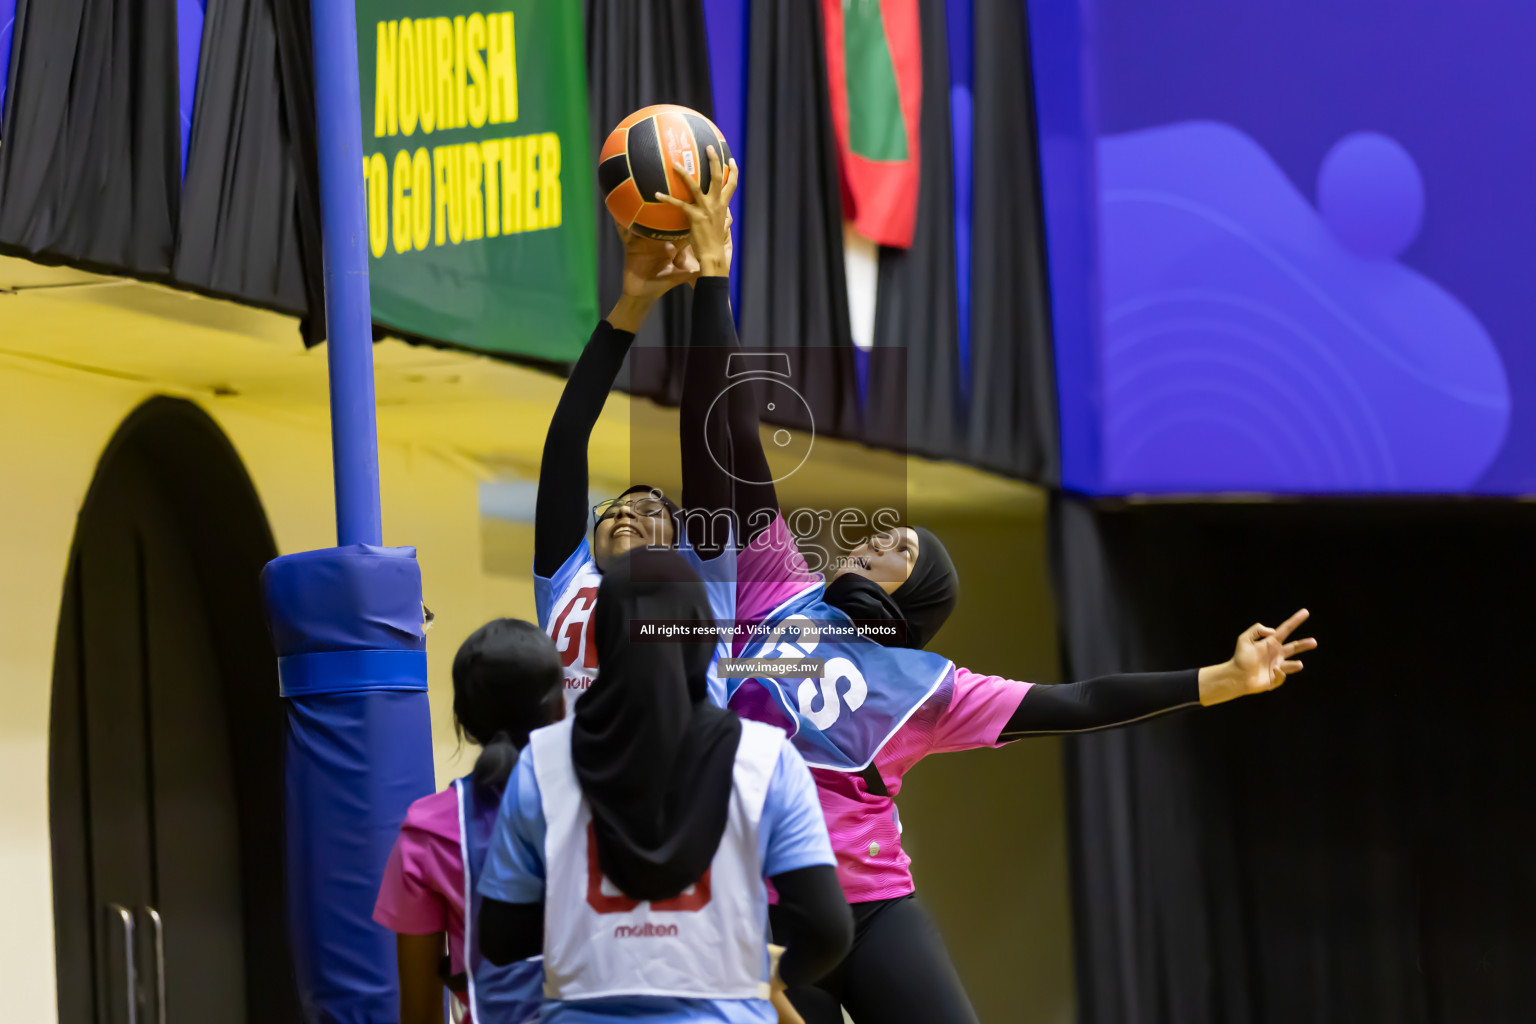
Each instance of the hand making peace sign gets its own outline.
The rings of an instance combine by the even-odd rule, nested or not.
[[[1255,624],[1239,636],[1233,656],[1226,664],[1201,669],[1199,675],[1200,701],[1206,706],[1278,688],[1287,676],[1301,671],[1304,666],[1297,656],[1317,647],[1317,640],[1310,638],[1287,642],[1287,637],[1309,617],[1309,612],[1302,608],[1276,628]]]

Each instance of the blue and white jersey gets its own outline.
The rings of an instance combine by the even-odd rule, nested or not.
[[[538,624],[555,642],[564,666],[566,715],[573,714],[575,700],[589,687],[597,674],[597,654],[592,633],[592,622],[602,575],[594,559],[589,541],[585,539],[549,579],[533,574]],[[734,543],[728,543],[720,554],[706,561],[684,539],[675,549],[704,582],[714,617],[726,631],[734,624],[736,603],[736,553]],[[726,699],[725,686],[716,673],[718,657],[729,656],[729,632],[722,632],[709,671],[711,701],[723,707]]]
[[[465,883],[464,950],[468,1019],[477,1024],[530,1024],[537,1019],[543,995],[543,972],[542,956],[502,966],[494,965],[480,956],[478,931],[481,898],[476,886],[482,870],[498,811],[498,803],[482,801],[470,776],[454,781],[458,801],[460,846]],[[455,1022],[460,1020],[455,1006]]]
[[[739,656],[744,659],[796,661],[803,659],[821,660],[822,672],[814,676],[796,675],[792,666],[781,679],[756,676],[794,724],[793,744],[810,767],[849,772],[863,771],[886,743],[954,670],[952,661],[924,650],[888,647],[855,633],[850,616],[825,601],[825,587],[818,586],[791,598],[770,613]],[[748,677],[726,679],[728,699],[737,693]]]
[[[737,754],[728,826],[709,870],[699,882],[674,899],[657,903],[628,900],[601,874],[590,829],[590,812],[575,780],[570,754],[570,721],[536,731],[508,782],[479,885],[482,896],[513,903],[545,903],[545,1003],[540,1019],[543,1024],[599,1024],[619,1020],[654,1023],[703,1020],[739,1024],[772,1024],[778,1019],[765,994],[769,975],[765,878],[834,861],[811,772],[778,729],[746,721]]]

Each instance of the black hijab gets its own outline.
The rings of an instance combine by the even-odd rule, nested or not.
[[[628,898],[642,900],[670,899],[698,880],[709,867],[725,828],[741,724],[735,714],[714,706],[708,698],[707,671],[715,645],[711,637],[652,641],[632,639],[631,624],[660,620],[710,621],[713,617],[703,584],[678,554],[640,548],[620,557],[604,574],[598,594],[594,626],[599,665],[597,678],[575,705],[572,752],[576,776],[591,808],[601,870]]]
[[[922,527],[914,527],[919,539],[918,557],[907,580],[890,595],[875,581],[852,573],[845,573],[826,588],[826,602],[843,611],[856,622],[902,622],[904,635],[890,638],[874,635],[870,637],[883,645],[919,649],[925,647],[942,626],[952,612],[958,597],[958,574],[944,546],[932,532]]]

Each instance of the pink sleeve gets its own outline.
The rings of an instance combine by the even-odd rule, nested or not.
[[[781,514],[775,515],[770,525],[737,556],[737,616],[742,620],[755,622],[764,619],[771,610],[812,586],[820,585],[824,580],[820,574],[811,572]]]
[[[427,859],[415,854],[413,841],[417,835],[403,830],[390,853],[372,918],[382,926],[401,934],[429,934],[447,931],[447,910],[444,899],[426,883],[416,868]]]
[[[936,721],[929,752],[949,752],[986,747],[1000,747],[999,736],[1032,684],[996,676],[983,676],[958,666],[954,675],[954,687],[952,699]]]
[[[402,934],[462,933],[463,883],[462,853],[459,846],[457,793],[452,786],[444,790],[417,800],[410,807],[389,858],[374,911],[374,920],[385,927]]]

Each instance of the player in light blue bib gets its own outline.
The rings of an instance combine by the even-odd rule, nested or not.
[[[594,629],[601,665],[596,681],[567,721],[535,732],[508,784],[481,876],[481,952],[493,963],[513,963],[543,953],[546,1024],[712,1021],[730,1024],[772,1024],[778,1015],[769,998],[774,984],[800,984],[821,976],[843,957],[852,939],[852,920],[840,890],[826,828],[807,767],[780,730],[739,718],[709,701],[705,670],[714,653],[706,639],[642,642],[635,627],[654,621],[695,619],[708,612],[704,588],[682,558],[671,552],[638,551],[618,559],[604,575]],[[768,902],[764,881],[771,878],[791,924],[784,931],[785,953],[775,974],[767,942]]]
[[[549,425],[542,456],[535,516],[534,582],[538,623],[553,639],[562,659],[567,709],[595,679],[599,661],[590,633],[598,590],[605,568],[628,550],[650,547],[675,550],[705,584],[713,618],[724,626],[734,621],[736,585],[735,542],[728,517],[685,516],[675,503],[658,489],[639,483],[590,510],[587,443],[640,325],[653,303],[678,283],[691,282],[699,269],[685,246],[636,237],[626,240],[624,293],[606,319],[599,323],[573,369]],[[717,496],[698,494],[684,462],[684,498],[700,509],[724,508],[730,504]],[[723,707],[725,692],[711,665],[710,697]],[[716,656],[728,654],[729,635],[721,633]]]

